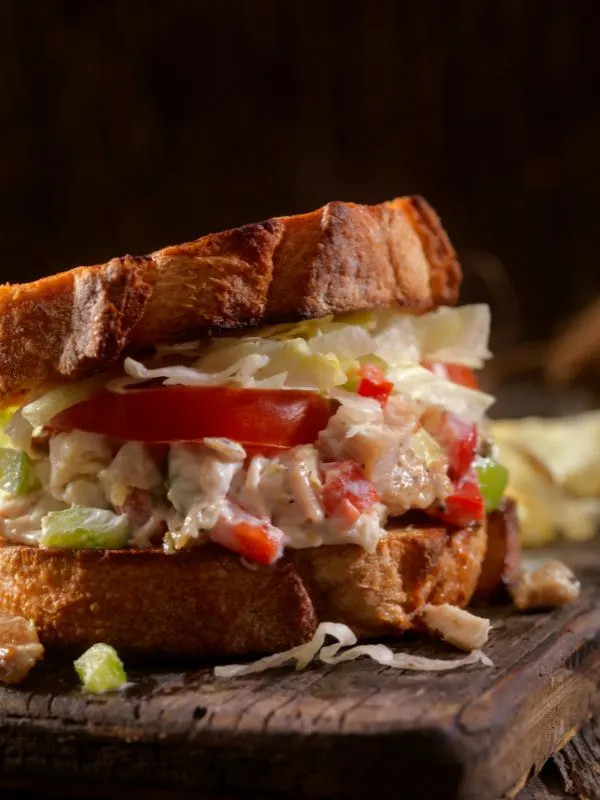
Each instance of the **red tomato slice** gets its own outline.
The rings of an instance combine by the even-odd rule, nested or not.
[[[287,448],[316,441],[319,431],[325,428],[332,413],[331,403],[316,393],[303,390],[264,390],[223,387],[194,387],[179,386],[141,389],[120,394],[104,390],[91,398],[60,413],[50,422],[49,427],[59,431],[82,430],[125,440],[160,443],[182,441],[197,441],[207,437],[220,437],[229,438],[244,444]]]
[[[379,496],[374,486],[365,477],[359,465],[351,461],[335,462],[325,465],[325,483],[323,489],[323,503],[327,516],[335,515],[342,516],[352,523],[363,513],[380,500]]]
[[[429,511],[435,516],[454,526],[463,527],[481,521],[485,518],[485,503],[482,496],[475,470],[470,470],[455,486],[454,492],[446,498],[443,509],[433,508]]]
[[[450,364],[425,360],[421,364],[435,374],[446,379],[468,388],[479,389],[477,377],[471,368],[458,364]]]
[[[448,457],[450,477],[454,480],[460,479],[468,470],[474,459],[478,436],[476,425],[463,420],[453,413],[437,409],[427,410],[422,419],[422,424],[427,431],[440,445],[446,452]]]
[[[367,364],[362,366],[359,373],[360,381],[358,387],[358,394],[365,397],[373,398],[385,405],[395,385],[386,379],[384,373],[376,366]]]

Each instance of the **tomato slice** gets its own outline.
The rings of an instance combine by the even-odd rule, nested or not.
[[[325,473],[325,482],[323,490],[323,505],[327,515],[335,515],[343,517],[351,525],[360,515],[381,500],[375,488],[365,476],[357,463],[350,461],[343,462],[334,462],[324,465]]]
[[[422,423],[425,429],[440,445],[447,453],[449,464],[449,475],[454,480],[460,479],[470,467],[474,459],[478,437],[476,425],[462,419],[453,413],[439,409],[428,409],[422,417]]]
[[[374,398],[384,406],[394,388],[394,383],[387,380],[382,370],[376,366],[367,364],[362,366],[359,373],[360,381],[358,387],[358,394],[365,397]]]
[[[443,508],[431,508],[430,513],[451,525],[462,527],[481,521],[485,518],[485,503],[479,485],[475,470],[471,468],[456,484],[453,493],[446,497]]]
[[[463,386],[474,389],[479,389],[477,377],[472,369],[463,365],[457,364],[451,364],[440,362],[432,362],[428,360],[424,360],[421,364],[435,374],[446,379]]]
[[[315,441],[319,432],[326,427],[333,410],[328,400],[313,392],[302,390],[265,390],[224,387],[198,387],[177,386],[132,390],[125,393],[114,393],[104,389],[88,400],[75,405],[58,414],[47,426],[56,431],[69,431],[75,429],[101,434],[118,439],[154,443],[167,443],[181,441],[199,441],[206,437],[222,437],[258,447],[271,446],[286,448]]]

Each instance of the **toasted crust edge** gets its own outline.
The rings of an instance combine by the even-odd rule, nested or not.
[[[186,244],[165,248],[145,257],[124,256],[101,265],[78,268],[28,284],[0,286],[0,406],[22,401],[46,388],[107,370],[124,351],[137,352],[160,342],[185,340],[212,333],[248,330],[264,324],[393,305],[420,312],[457,301],[461,272],[455,253],[436,213],[421,197],[402,197],[375,206],[332,202],[315,211],[301,215],[277,218],[206,236]]]
[[[473,529],[453,531],[437,527],[395,529],[380,541],[376,553],[369,554],[356,545],[328,546],[288,552],[282,561],[270,568],[249,569],[238,557],[213,544],[168,557],[159,550],[131,551],[80,551],[50,550],[0,541],[0,610],[34,620],[43,644],[77,650],[102,640],[131,655],[200,657],[281,651],[309,640],[321,620],[347,623],[359,637],[394,635],[413,627],[413,621],[425,602],[448,602],[465,607],[475,590],[486,546],[485,526]]]

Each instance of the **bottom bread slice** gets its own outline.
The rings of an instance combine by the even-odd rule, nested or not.
[[[285,557],[273,567],[249,567],[237,556],[212,543],[170,556],[159,550],[54,550],[15,544],[0,539],[0,609],[33,620],[44,645],[81,648],[103,640],[126,653],[156,656],[206,656],[277,652],[309,640],[321,620],[346,623],[360,637],[391,635],[413,628],[418,612],[426,602],[467,605],[475,589],[486,548],[486,533],[485,525],[457,531],[439,527],[407,527],[390,530],[371,555],[356,545],[325,546],[285,552]]]

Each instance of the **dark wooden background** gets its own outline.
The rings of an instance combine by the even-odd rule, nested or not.
[[[509,339],[547,336],[600,289],[597,239],[600,204],[600,4],[594,0],[338,0],[240,0],[231,2],[115,0],[37,0],[1,0],[0,11],[1,186],[6,208],[0,217],[1,279],[15,281],[128,252],[136,253],[270,215],[307,210],[334,198],[373,202],[408,192],[422,192],[439,209],[462,255],[468,276],[466,298],[491,294]]]

